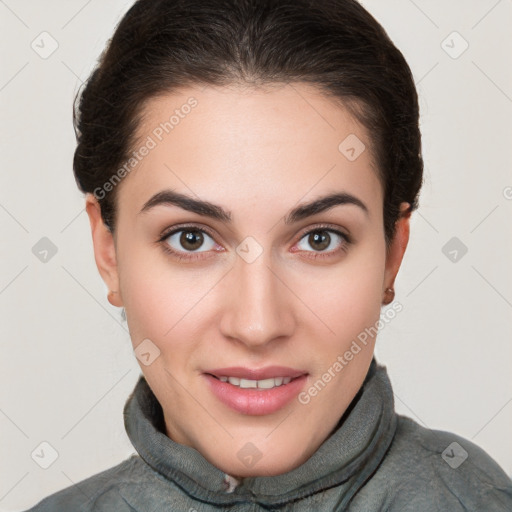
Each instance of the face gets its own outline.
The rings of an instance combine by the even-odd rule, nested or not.
[[[354,342],[362,332],[378,323],[384,290],[393,284],[408,238],[408,218],[400,221],[390,252],[386,253],[382,214],[383,192],[375,170],[368,133],[342,107],[304,83],[256,89],[193,87],[154,99],[146,105],[136,148],[141,159],[117,187],[117,226],[113,238],[102,224],[97,203],[91,195],[87,198],[98,267],[109,288],[117,291],[114,304],[124,307],[134,349],[141,344],[150,355],[139,366],[163,409],[168,437],[198,450],[209,462],[233,476],[275,475],[291,470],[306,461],[330,435],[360,387],[371,362],[375,338]]]

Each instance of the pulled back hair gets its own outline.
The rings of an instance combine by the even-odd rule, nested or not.
[[[73,164],[75,179],[82,193],[94,193],[99,201],[103,222],[113,233],[116,222],[116,187],[101,188],[125,162],[131,153],[145,103],[155,96],[193,85],[229,86],[235,84],[258,87],[267,84],[302,82],[309,83],[331,98],[337,100],[367,129],[373,158],[383,190],[383,211],[385,239],[388,247],[393,237],[402,202],[410,203],[409,211],[416,210],[423,177],[418,97],[411,71],[401,52],[396,48],[380,24],[355,0],[138,0],[123,17],[99,59],[97,66],[75,99],[73,120],[77,143]],[[101,197],[94,192],[102,189]]]

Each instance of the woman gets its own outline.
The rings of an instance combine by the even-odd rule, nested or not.
[[[138,453],[120,464],[43,500],[32,511],[281,510],[390,510],[512,510],[512,482],[486,452],[457,435],[427,429],[394,412],[392,388],[385,369],[372,356],[383,304],[400,311],[392,288],[408,243],[410,215],[417,208],[423,169],[417,95],[409,66],[378,23],[354,0],[191,0],[139,0],[125,15],[81,95],[76,114],[77,147],[73,166],[79,188],[85,193],[98,269],[109,290],[109,302],[124,309],[132,343],[143,374],[125,405],[125,430]]]

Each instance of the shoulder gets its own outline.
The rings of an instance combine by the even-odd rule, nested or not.
[[[453,433],[425,428],[409,418],[399,415],[397,429],[394,440],[382,465],[383,474],[387,474],[387,481],[395,480],[388,495],[389,510],[409,510],[494,511],[512,510],[512,482],[499,465],[483,450],[472,442]]]
[[[142,461],[138,455],[134,454],[129,458],[117,465],[59,491],[43,499],[25,512],[87,512],[95,510],[100,510],[122,512],[134,511],[118,491],[127,484],[143,484],[145,480],[152,477],[148,473],[148,466]]]

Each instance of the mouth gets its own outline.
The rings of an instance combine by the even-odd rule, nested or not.
[[[305,371],[282,367],[273,366],[262,369],[253,369],[237,367],[209,370],[203,373],[214,396],[223,404],[240,413],[248,415],[264,415],[273,413],[283,408],[293,400],[303,388],[309,374]]]
[[[273,388],[288,384],[293,380],[291,377],[276,377],[265,379],[257,380],[234,377],[222,376],[218,377],[217,376],[209,374],[213,377],[223,382],[227,382],[232,385],[244,389],[273,389]]]

